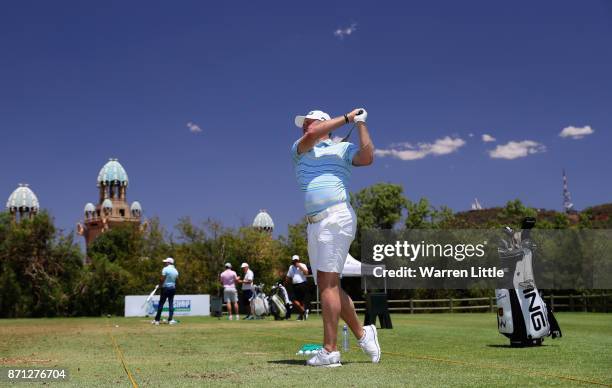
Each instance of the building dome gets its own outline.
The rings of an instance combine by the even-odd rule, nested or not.
[[[40,206],[37,196],[34,193],[28,186],[27,184],[20,184],[18,188],[10,195],[6,204],[7,209],[11,212],[15,212],[20,210],[26,212],[37,212]]]
[[[96,211],[95,206],[91,203],[87,203],[84,208],[84,213],[92,213]]]
[[[105,199],[102,204],[102,207],[105,209],[112,209],[113,207],[112,201],[109,199]]]
[[[142,208],[139,202],[137,201],[135,201],[131,204],[130,209],[132,215],[137,216],[135,215],[140,215],[142,212]]]
[[[273,221],[271,217],[266,211],[267,210],[260,210],[260,211],[256,216],[253,222],[252,226],[257,229],[261,230],[272,231],[274,227],[274,225]]]
[[[113,159],[111,158],[101,169],[98,175],[97,182],[98,186],[104,186],[115,185],[128,186],[128,176],[123,166],[119,163],[117,159]]]

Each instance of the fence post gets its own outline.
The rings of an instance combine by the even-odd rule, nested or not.
[[[453,298],[450,298],[449,301],[449,309],[452,314],[453,311]]]
[[[574,301],[574,297],[571,293],[569,296],[569,303],[570,311],[574,312],[573,311],[575,310]]]
[[[608,312],[608,294],[603,293],[603,312],[606,313]]]
[[[414,314],[414,303],[412,298],[409,300],[410,304],[410,314]]]
[[[554,298],[554,294],[551,294],[550,299],[551,307],[551,311],[553,312],[555,311]]]
[[[587,306],[587,298],[585,294],[582,294],[583,304],[583,312],[587,312],[588,311]]]
[[[491,296],[489,296],[489,308],[490,312],[493,312],[494,311],[493,304],[493,297]]]

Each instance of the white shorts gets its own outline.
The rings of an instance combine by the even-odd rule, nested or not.
[[[317,271],[328,272],[333,272],[341,274],[347,257],[350,246],[355,236],[357,224],[357,219],[353,209],[348,203],[333,206],[333,211],[326,210],[329,214],[322,220],[316,223],[308,224],[307,230],[308,236],[308,253],[313,276],[316,284],[317,275]]]

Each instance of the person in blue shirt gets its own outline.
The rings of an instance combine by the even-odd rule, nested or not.
[[[341,366],[339,353],[337,349],[337,325],[341,316],[358,340],[361,348],[370,357],[372,362],[379,363],[381,353],[375,325],[363,327],[358,320],[352,300],[340,287],[340,278],[347,256],[349,248],[355,236],[357,225],[356,215],[349,202],[348,187],[353,167],[367,166],[373,163],[374,149],[366,124],[367,112],[362,108],[332,119],[326,112],[314,110],[303,116],[296,116],[295,123],[302,131],[302,136],[293,144],[291,151],[296,177],[301,190],[304,194],[307,219],[308,253],[313,276],[319,287],[322,305],[324,333],[324,346],[317,354],[307,361],[308,366],[332,367]],[[346,141],[333,142],[331,138],[331,132],[350,122],[358,128],[359,146]]]
[[[179,274],[174,265],[174,259],[170,257],[163,260],[164,265],[165,265],[162,271],[160,281],[161,289],[161,293],[156,316],[154,322],[155,325],[159,325],[160,320],[164,304],[168,299],[169,311],[168,323],[172,325],[178,323],[173,319],[174,309],[173,303],[176,290],[176,281],[179,275]]]

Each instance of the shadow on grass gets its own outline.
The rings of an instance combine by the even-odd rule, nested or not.
[[[537,346],[521,346],[523,347],[517,346],[512,346],[508,344],[488,344],[487,347],[496,348],[500,348],[519,349],[531,348],[546,347],[550,347],[551,345],[542,344]]]
[[[291,365],[306,366],[306,360],[286,359],[288,360],[271,360],[266,362],[274,364]],[[357,364],[367,363],[371,363],[372,362],[362,361],[342,361],[342,365]]]

